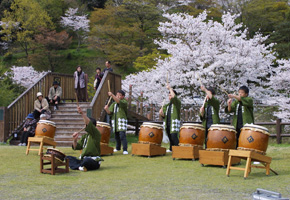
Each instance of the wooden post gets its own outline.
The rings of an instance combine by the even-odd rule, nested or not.
[[[140,101],[140,115],[143,115],[143,92],[141,92]]]
[[[128,109],[130,110],[131,109],[132,95],[132,85],[130,85],[129,88],[129,92],[128,105]]]
[[[155,121],[155,114],[156,108],[154,103],[153,108],[153,119],[151,120]]]
[[[150,118],[148,119],[153,120],[153,104],[151,102],[150,107],[150,117],[149,115]]]
[[[188,119],[188,110],[185,110],[185,120],[187,123]]]
[[[281,119],[278,118],[276,121],[276,136],[277,144],[281,144]]]
[[[139,121],[137,117],[135,120],[135,136],[138,136],[139,132]]]
[[[136,104],[136,112],[138,115],[139,111],[139,101],[137,101]]]

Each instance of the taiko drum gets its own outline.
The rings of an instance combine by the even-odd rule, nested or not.
[[[159,124],[156,123],[144,122],[143,123],[141,126],[139,134],[139,143],[150,143],[160,145],[162,141],[163,137],[163,126]]]
[[[38,137],[45,137],[43,136],[49,137],[53,139],[55,135],[56,125],[54,122],[47,120],[39,120],[39,122],[37,124],[35,132],[35,136]]]
[[[235,126],[223,125],[218,124],[214,124],[209,128],[208,132],[207,147],[209,149],[213,148],[214,149],[235,149],[236,147],[236,131],[234,127]]]
[[[53,155],[61,161],[63,162],[65,159],[66,155],[64,153],[57,149],[53,148],[47,148],[47,150],[46,154],[51,155]]]
[[[101,135],[101,142],[107,144],[109,144],[110,136],[111,129],[110,124],[103,122],[101,122],[97,121],[97,125],[96,126],[99,131],[100,131]]]
[[[264,127],[256,125],[250,124],[245,124],[241,131],[239,139],[239,143],[238,146],[244,148],[248,149],[252,149],[264,152],[266,152],[268,145],[269,136],[270,136],[268,129]]]
[[[193,145],[203,145],[205,138],[205,131],[204,127],[200,124],[186,123],[184,123],[180,129],[179,142],[180,145],[190,144]]]

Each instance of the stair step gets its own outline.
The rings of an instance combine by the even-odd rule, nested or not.
[[[51,120],[60,119],[78,119],[82,120],[83,119],[81,115],[79,114],[52,114],[51,119]]]
[[[72,110],[68,110],[67,109],[63,110],[59,110],[55,111],[52,112],[52,116],[57,115],[78,115],[82,116],[75,110],[77,109]],[[82,111],[85,113],[86,113],[86,111]]]

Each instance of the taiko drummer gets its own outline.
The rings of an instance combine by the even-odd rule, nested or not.
[[[214,88],[208,87],[210,88],[206,88],[203,86],[201,86],[201,90],[205,92],[206,94],[206,99],[204,104],[203,105],[200,109],[200,118],[202,121],[202,125],[204,126],[205,130],[205,147],[206,149],[208,130],[212,124],[217,124],[220,122],[219,113],[220,102],[219,101],[216,97],[215,99],[215,93],[216,95]]]
[[[86,171],[89,170],[94,170],[99,169],[100,165],[103,160],[100,156],[100,146],[101,134],[96,127],[96,120],[92,118],[88,118],[85,113],[84,114],[80,107],[78,107],[78,111],[82,116],[86,126],[85,130],[87,133],[82,136],[80,140],[78,140],[78,135],[80,134],[76,131],[73,135],[73,139],[74,137],[72,148],[75,150],[82,150],[81,156],[81,160],[80,160],[75,157],[71,156],[66,156],[69,160],[69,165],[71,169],[76,170]]]
[[[176,91],[171,88],[169,84],[167,84],[167,88],[169,91],[169,98],[170,102],[169,103],[165,105],[160,109],[159,113],[164,119],[163,124],[169,139],[170,143],[170,149],[166,151],[171,153],[172,149],[172,146],[178,146],[179,141],[178,136],[178,135],[180,128],[180,117],[181,101],[177,98],[177,94]]]
[[[225,112],[228,113],[233,112],[234,114],[232,125],[236,128],[237,134],[237,147],[238,145],[238,141],[241,130],[242,127],[247,123],[249,124],[254,123],[253,108],[253,100],[252,98],[247,95],[249,95],[249,91],[248,87],[244,86],[241,86],[238,91],[238,95],[230,94],[228,95],[229,99],[228,98],[227,105],[229,105],[225,108]],[[232,98],[236,99],[234,100],[236,101],[232,101]]]

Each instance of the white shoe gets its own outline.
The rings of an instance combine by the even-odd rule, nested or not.
[[[81,167],[80,165],[79,170],[85,172],[87,171],[86,167]]]
[[[22,143],[19,143],[18,146],[22,146]]]
[[[261,163],[256,161],[254,162],[252,163],[256,165],[260,164]]]
[[[54,106],[54,111],[58,109],[56,108],[58,107]]]
[[[128,154],[128,151],[123,151],[123,154],[126,155]]]
[[[119,150],[115,149],[112,151],[117,152],[121,150]]]
[[[172,151],[168,149],[168,150],[165,151],[169,153],[171,152],[172,152]]]
[[[22,143],[22,146],[26,146],[26,143]]]

